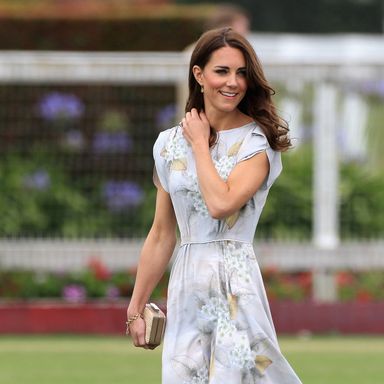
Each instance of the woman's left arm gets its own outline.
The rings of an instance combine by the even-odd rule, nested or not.
[[[226,182],[220,177],[213,163],[209,149],[209,123],[206,117],[203,113],[198,114],[196,110],[192,110],[183,121],[183,134],[191,145],[195,158],[197,175],[201,192],[210,214],[213,218],[220,219],[226,218],[236,212],[244,206],[258,190],[267,176],[269,171],[269,162],[265,151],[260,152],[252,157],[237,164],[230,174]]]

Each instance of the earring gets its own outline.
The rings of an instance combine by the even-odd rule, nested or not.
[[[204,93],[204,87],[205,86],[201,85],[201,93]]]

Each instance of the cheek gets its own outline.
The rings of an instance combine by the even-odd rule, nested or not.
[[[207,86],[212,89],[217,89],[223,86],[223,83],[226,83],[220,78],[215,77],[207,79],[206,83],[206,87]]]
[[[244,77],[244,79],[239,80],[239,85],[244,92],[246,91],[248,87],[247,85],[247,81]]]

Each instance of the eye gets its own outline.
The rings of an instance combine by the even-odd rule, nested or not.
[[[225,73],[226,75],[227,71],[226,69],[217,69],[216,68],[215,73],[224,75]]]
[[[247,70],[243,69],[238,71],[238,75],[243,76],[241,77],[246,77],[246,71]]]

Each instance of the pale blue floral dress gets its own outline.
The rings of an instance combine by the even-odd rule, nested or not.
[[[213,219],[210,215],[200,193],[192,150],[182,134],[182,128],[178,126],[161,132],[154,146],[155,171],[162,186],[171,196],[180,232],[181,243],[173,265],[168,289],[167,310],[168,321],[164,338],[162,384],[246,384],[250,383],[271,384],[295,384],[301,382],[280,352],[261,275],[252,245],[256,227],[270,187],[281,172],[281,153],[273,151],[261,129],[254,122],[241,127],[219,132],[217,144],[210,150],[218,174],[225,180],[238,162],[243,161],[262,151],[266,151],[270,164],[269,174],[259,190],[240,211],[222,220]]]

